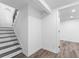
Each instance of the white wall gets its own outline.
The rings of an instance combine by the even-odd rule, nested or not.
[[[12,26],[13,16],[15,9],[11,7],[4,4],[0,3],[0,27],[11,27]]]
[[[15,22],[14,27],[15,32],[20,43],[24,54],[27,56],[28,54],[28,9],[27,4],[26,6],[20,9],[19,8],[19,13]]]
[[[41,40],[42,42],[41,37],[41,27],[42,23],[41,25],[42,21],[41,19],[40,21],[40,15],[38,11],[32,7],[29,6],[27,7],[28,6],[24,7],[21,9],[19,9],[19,13],[17,19],[16,19],[14,27],[16,35],[17,35],[17,39],[18,38],[22,48],[23,52],[26,56],[29,56],[37,51],[42,48],[41,45],[42,47],[41,42],[42,44]]]
[[[43,23],[41,24],[43,24],[42,29],[43,27],[43,32],[42,30],[43,36],[42,35],[43,40],[42,38],[43,42],[43,48],[52,52],[58,53],[57,52],[59,51],[58,47],[59,43],[59,38],[57,38],[58,35],[57,34],[58,32],[57,31],[59,19],[58,18],[58,10],[53,10],[53,12],[51,12],[51,14],[43,19]]]
[[[60,37],[62,41],[63,40],[75,42],[79,42],[79,19],[75,20],[71,20],[61,23],[60,33]]]
[[[28,6],[24,7],[23,8],[19,10],[19,14],[15,22],[14,28],[15,30],[15,32],[19,40],[23,50],[23,53],[27,56],[29,56],[36,52],[42,48],[49,50],[49,51],[57,53],[59,50],[58,51],[59,39],[56,37],[58,36],[57,33],[58,33],[57,30],[59,22],[58,14],[58,10],[55,10],[51,13],[52,14],[43,19],[40,19],[41,16],[39,11],[38,11],[33,7],[29,6],[27,7]]]
[[[34,53],[38,51],[38,50],[42,48],[42,41],[41,34],[41,30],[42,26],[41,28],[42,24],[42,20],[40,19],[40,15],[38,11],[32,7],[29,7],[29,13],[28,26],[28,56],[29,56]]]

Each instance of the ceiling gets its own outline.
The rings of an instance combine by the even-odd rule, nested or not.
[[[44,12],[48,12],[41,3],[37,0],[0,0],[0,2],[8,5],[13,7],[17,9],[19,9],[27,5],[28,4],[29,4],[38,10],[38,11],[46,13]]]
[[[23,6],[24,5],[26,5],[29,0],[0,0],[0,2],[1,2],[10,6],[11,6],[15,8],[19,8]]]
[[[70,20],[79,19],[79,5],[75,5],[70,7],[69,7],[59,10],[60,16],[60,21],[62,22]],[[45,1],[49,6],[51,10],[58,8],[64,7],[65,5],[69,5],[76,2],[79,2],[79,0],[45,0]],[[74,12],[74,10],[75,10],[75,11]]]
[[[47,12],[48,12],[44,6],[40,3],[39,2],[38,0],[0,0],[0,2],[1,2],[8,5],[13,7],[17,9],[22,8],[22,7],[27,5],[28,3],[33,6],[35,7],[33,8],[35,8],[39,11],[45,14]],[[71,3],[79,1],[79,0],[44,0],[50,8],[52,10],[56,8],[58,8]],[[65,13],[64,12],[64,14],[65,14]]]
[[[59,12],[60,14],[60,18],[61,22],[68,21],[68,20],[72,20],[79,19],[79,4],[77,5],[76,5],[63,9],[62,8]]]
[[[34,3],[35,7],[37,7],[37,9],[41,9],[45,7],[42,7],[42,5],[39,4],[39,2],[37,2],[38,0],[0,0],[0,2],[4,3],[11,6],[16,8],[19,8],[25,6],[28,2],[32,4]],[[55,9],[55,8],[61,7],[61,6],[69,4],[69,3],[76,2],[76,1],[79,1],[79,0],[44,0],[47,3],[51,9]],[[40,8],[41,6],[42,8]],[[39,5],[39,6],[38,5]],[[40,6],[40,7],[39,7]]]
[[[79,1],[79,0],[45,0],[46,2],[52,10],[56,8],[63,7],[65,5]]]

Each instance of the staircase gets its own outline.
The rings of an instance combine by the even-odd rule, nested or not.
[[[11,27],[0,27],[0,58],[10,58],[15,56],[21,53],[22,53],[21,49],[15,34],[13,28]]]

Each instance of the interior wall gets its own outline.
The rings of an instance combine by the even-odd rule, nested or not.
[[[30,6],[26,7],[28,6],[24,7],[20,9],[19,8],[19,13],[15,21],[14,25],[14,29],[18,39],[21,45],[23,52],[26,56],[29,56],[37,51],[42,48],[42,44],[41,46],[42,42],[41,37],[41,32],[42,20],[40,18],[40,13],[34,8]]]
[[[28,56],[29,56],[34,53],[38,51],[38,50],[42,48],[42,41],[41,34],[41,30],[42,26],[41,28],[42,24],[42,20],[40,18],[40,14],[34,7],[30,6],[29,7],[29,13],[28,26]]]
[[[14,8],[1,3],[0,4],[0,27],[11,27],[12,26],[13,16],[15,9]]]
[[[53,10],[55,11],[51,12],[51,14],[43,19],[39,18],[41,17],[40,12],[33,7],[31,6],[26,7],[28,6],[24,7],[20,9],[19,8],[19,13],[14,25],[15,32],[23,50],[23,53],[27,56],[29,56],[36,52],[40,49],[43,48],[52,52],[58,53],[57,52],[59,51],[58,47],[59,43],[59,39],[58,39],[57,35],[58,31],[57,33],[58,23],[59,25],[58,21],[59,23],[58,19],[59,21],[58,14],[58,10]]]
[[[63,40],[75,42],[79,42],[79,19],[73,19],[75,20],[64,21],[66,22],[61,22],[61,30],[60,28],[61,32],[60,30],[60,36],[61,40]]]
[[[16,18],[14,25],[14,30],[19,41],[22,48],[23,52],[27,57],[28,53],[28,6],[26,4],[26,6],[20,9],[19,8],[19,13],[17,17]]]
[[[42,35],[43,43],[43,48],[52,52],[58,53],[59,49],[58,50],[59,41],[59,37],[58,39],[59,35],[57,34],[58,32],[57,33],[58,29],[59,21],[58,14],[58,10],[53,10],[50,15],[46,17],[43,19],[43,21],[42,25],[43,23],[42,28],[43,28],[42,31],[43,37]]]

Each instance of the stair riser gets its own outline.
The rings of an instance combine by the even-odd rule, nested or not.
[[[2,39],[1,37],[0,42],[2,42],[11,40],[18,39],[15,37],[8,37],[10,38],[6,38]]]
[[[19,43],[17,41],[13,41],[11,42],[0,44],[0,47],[2,47],[10,45],[17,43]]]
[[[0,31],[0,33],[11,33],[15,31],[13,31]]]
[[[13,55],[13,53],[15,53],[20,50],[21,50],[21,48],[17,48],[17,49],[12,50],[6,53],[1,54],[0,57],[1,58],[5,56],[7,56],[11,54]],[[9,57],[8,56],[8,58],[9,58]]]
[[[20,45],[15,45],[17,46],[13,46],[9,48],[4,49],[0,51],[0,54],[2,54],[15,49],[20,47]]]
[[[14,36],[16,34],[3,34],[5,35],[0,35],[0,37],[5,37],[10,36]]]
[[[11,33],[0,33],[0,35],[9,34],[16,34],[13,32],[9,32]]]
[[[0,30],[13,30],[13,28],[9,27],[11,28],[6,27],[4,28],[5,27],[0,27]]]
[[[16,41],[18,40],[16,39],[13,40],[1,42],[0,43],[1,44],[9,42]]]

